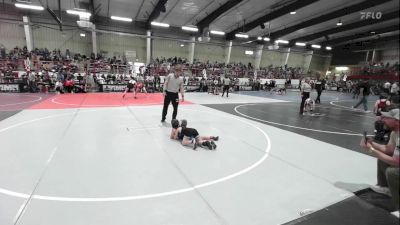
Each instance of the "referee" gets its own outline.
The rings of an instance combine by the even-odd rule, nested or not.
[[[175,73],[171,73],[165,78],[163,91],[164,99],[164,103],[161,122],[165,122],[166,117],[168,109],[170,102],[172,102],[173,108],[173,112],[172,119],[176,119],[178,106],[179,102],[179,98],[178,94],[179,90],[180,90],[182,98],[182,103],[184,100],[184,91],[183,80],[180,76],[182,75],[182,68],[179,64],[175,66]]]

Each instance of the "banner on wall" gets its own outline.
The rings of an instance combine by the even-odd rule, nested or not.
[[[19,85],[17,84],[0,84],[0,92],[17,92],[21,91],[19,89]]]

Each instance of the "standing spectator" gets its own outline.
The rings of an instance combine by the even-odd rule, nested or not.
[[[226,74],[222,81],[223,85],[223,92],[221,97],[223,97],[225,92],[226,92],[226,97],[228,97],[231,80],[229,78],[228,74]]]
[[[310,97],[311,87],[309,78],[306,78],[302,83],[300,87],[302,100],[301,102],[300,109],[300,114],[303,115],[305,101]]]
[[[205,86],[206,86],[206,82],[204,77],[202,77],[200,81],[199,93],[200,92],[204,92]]]
[[[29,73],[28,78],[29,89],[31,93],[35,93],[37,91],[36,86],[36,77],[34,73],[35,72],[27,72]]]
[[[360,101],[354,106],[351,108],[356,108],[361,104],[363,104],[364,110],[366,113],[371,112],[368,110],[367,103],[367,97],[369,96],[370,92],[370,87],[368,81],[369,80],[367,80],[362,83],[361,83],[359,87],[360,87],[360,93],[362,93],[362,97]]]
[[[183,103],[184,99],[184,89],[183,80],[180,76],[182,75],[182,66],[178,64],[178,65],[175,66],[175,73],[171,73],[165,78],[163,92],[164,98],[164,102],[161,122],[165,122],[169,104],[172,102],[173,108],[173,112],[172,119],[176,119],[179,101],[179,97],[178,93],[180,89],[182,100]]]
[[[323,88],[323,83],[321,78],[318,78],[315,84],[315,88],[317,92],[317,100],[316,98],[315,103],[321,104],[320,103],[320,98]]]
[[[377,158],[378,158],[378,162],[377,179],[378,182],[376,186],[370,186],[373,191],[391,196],[396,208],[396,210],[393,214],[399,217],[399,178],[400,156],[400,145],[399,134],[400,130],[399,119],[399,109],[395,108],[387,112],[382,112],[381,118],[385,125],[390,128],[391,132],[389,142],[385,145],[378,144],[374,142],[370,139],[362,139],[360,143],[361,147],[367,150]]]
[[[86,86],[85,91],[88,92],[94,90],[95,84],[95,82],[92,74],[86,74],[86,75],[85,79],[86,77],[85,84]]]

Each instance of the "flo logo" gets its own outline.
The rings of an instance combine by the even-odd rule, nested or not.
[[[381,19],[382,16],[382,12],[360,12],[362,21],[364,18],[365,20],[370,19]]]

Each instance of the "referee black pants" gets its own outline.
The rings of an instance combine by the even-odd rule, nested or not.
[[[222,96],[224,96],[225,91],[228,98],[229,90],[229,85],[224,85],[223,90]]]
[[[308,92],[303,92],[302,99],[300,107],[300,113],[302,114],[304,110],[304,107],[306,99],[308,99],[310,97],[310,93]]]
[[[322,89],[317,89],[317,98],[315,102],[318,103],[320,103],[320,97],[322,93]]]
[[[164,98],[164,102],[162,114],[162,120],[164,121],[166,118],[167,113],[170,102],[172,102],[173,108],[173,112],[172,119],[176,119],[178,106],[179,102],[179,98],[178,93],[170,92],[167,91],[165,96]]]

